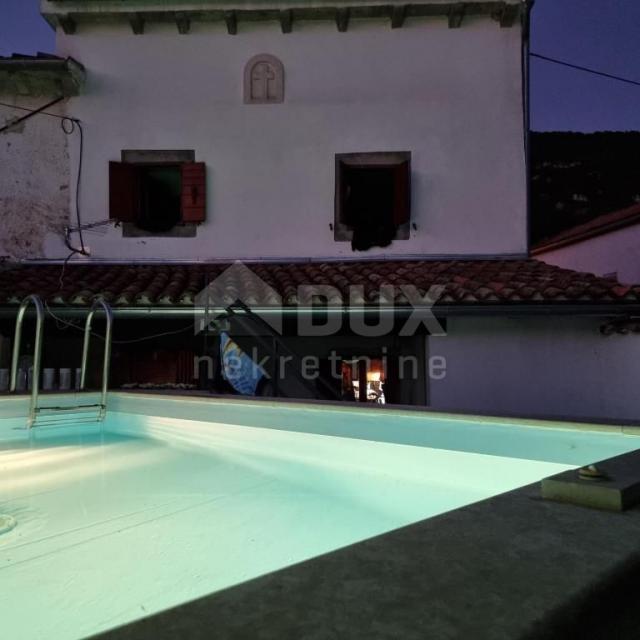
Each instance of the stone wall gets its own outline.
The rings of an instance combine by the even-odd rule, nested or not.
[[[62,131],[60,119],[38,114],[0,134],[0,256],[13,259],[40,258],[45,256],[47,239],[57,236],[61,237],[68,222],[70,209],[69,194],[70,173],[68,147],[70,140],[77,144],[74,133],[69,137]],[[29,98],[1,95],[0,102],[36,109],[47,102],[48,98]],[[26,114],[25,111],[0,106],[0,127]],[[57,105],[46,110],[51,113],[62,113],[61,105]],[[47,256],[58,258],[65,257],[61,254]]]

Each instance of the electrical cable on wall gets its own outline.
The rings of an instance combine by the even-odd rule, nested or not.
[[[3,102],[0,102],[0,106],[1,106],[17,110],[25,111],[31,114],[36,115],[34,114],[44,115],[59,119],[65,119],[69,116],[65,116],[45,111],[43,110],[56,103],[64,98],[60,98],[55,101],[39,109],[35,109],[12,104]],[[12,126],[16,123],[14,122],[10,124]]]
[[[76,178],[75,201],[75,207],[77,226],[76,233],[77,231],[80,243],[79,249],[71,245],[70,236],[71,231],[68,226],[65,230],[65,244],[71,251],[70,255],[66,258],[65,263],[75,254],[88,255],[85,247],[82,229],[80,206],[79,200],[83,158],[84,144],[84,138],[83,129],[80,120],[76,118],[66,117],[61,120],[61,127],[64,133],[68,136],[72,135],[77,129],[79,136],[78,165]]]
[[[35,115],[47,113],[44,110],[62,101],[65,97],[60,96],[36,109],[29,109],[22,107],[14,107],[14,108],[30,112],[26,115],[9,122],[0,128],[0,134],[10,130],[18,124],[23,122]],[[11,106],[4,103],[0,103],[3,106]]]

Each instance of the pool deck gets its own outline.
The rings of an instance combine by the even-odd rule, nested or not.
[[[617,513],[542,500],[537,483],[321,556],[177,607],[94,637],[104,640],[199,639],[319,640],[334,639],[454,640],[472,638],[481,640],[637,638],[640,615],[636,607],[640,596],[640,507]]]

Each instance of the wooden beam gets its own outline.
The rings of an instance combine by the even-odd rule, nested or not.
[[[283,33],[291,33],[293,21],[320,20],[334,20],[339,31],[347,31],[350,25],[351,18],[358,19],[376,18],[384,20],[389,19],[393,30],[405,26],[406,20],[413,17],[446,18],[450,28],[458,28],[469,17],[489,16],[503,27],[511,27],[518,23],[523,11],[521,3],[514,0],[480,0],[471,2],[467,0],[399,0],[395,3],[379,4],[369,0],[351,9],[343,5],[339,7],[301,5],[297,8],[266,9],[256,8],[199,11],[193,7],[191,1],[188,6],[153,10],[147,9],[127,9],[125,0],[112,0],[109,9],[90,11],[54,12],[46,18],[60,30],[68,34],[76,33],[76,23],[81,25],[103,17],[118,18],[129,23],[134,33],[139,34],[144,33],[145,23],[151,20],[161,22],[171,21],[176,24],[178,32],[182,34],[189,33],[195,21],[225,20],[229,34],[236,34],[238,19],[252,21],[277,20]],[[62,0],[56,0],[55,5],[63,4]],[[155,4],[168,4],[164,1]]]
[[[233,35],[237,35],[237,14],[235,10],[229,10],[224,12],[224,20],[226,24],[228,34]]]
[[[392,7],[391,16],[391,29],[401,28],[403,26],[406,16],[406,5],[396,5]]]
[[[509,28],[513,26],[518,15],[520,9],[519,5],[513,4],[507,4],[505,3],[502,8],[499,12],[498,18],[499,22],[501,28]]]
[[[140,13],[134,13],[129,15],[129,22],[132,30],[134,34],[139,35],[144,34],[144,19]]]
[[[293,13],[291,9],[279,10],[279,18],[282,34],[291,33],[292,31]]]
[[[464,17],[465,9],[465,5],[462,1],[451,6],[449,10],[448,19],[448,24],[449,28],[460,28]]]
[[[184,12],[177,11],[179,12],[175,12],[175,19],[178,31],[181,34],[188,34],[190,31],[191,22],[189,16]]]
[[[65,34],[70,35],[76,33],[77,24],[75,20],[68,14],[63,16],[58,16],[58,23],[61,28]]]
[[[349,8],[338,8],[336,11],[335,19],[338,31],[341,32],[347,32],[348,28],[350,16],[350,12]]]

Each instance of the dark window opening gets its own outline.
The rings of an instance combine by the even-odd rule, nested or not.
[[[394,188],[393,170],[386,168],[366,168],[347,167],[343,178],[345,182],[345,192],[343,218],[343,222],[353,230],[352,241],[352,249],[362,251],[375,246],[385,247],[390,245],[395,236],[396,228],[393,218]]]
[[[169,230],[181,222],[181,172],[179,166],[142,166],[140,170],[140,202],[138,214],[134,224],[143,230],[161,232]]]
[[[334,238],[338,240],[350,240],[353,251],[363,251],[375,247],[388,247],[393,240],[405,239],[409,238],[410,202],[410,153],[405,152],[389,153],[340,154],[336,156],[336,192]]]

